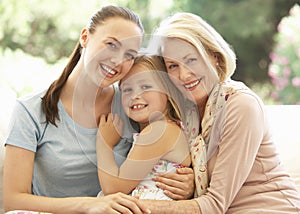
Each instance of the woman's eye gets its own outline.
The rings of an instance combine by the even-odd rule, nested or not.
[[[187,64],[190,63],[191,63],[197,60],[196,58],[190,58],[187,60]]]
[[[125,53],[125,59],[128,60],[132,60],[136,57],[134,55],[129,53]]]
[[[179,66],[175,64],[171,64],[166,67],[170,70],[176,69],[175,68]]]
[[[108,46],[113,49],[116,49],[117,47],[117,45],[113,42],[107,42],[107,46]]]

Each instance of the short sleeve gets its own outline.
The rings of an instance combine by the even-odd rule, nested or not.
[[[17,100],[13,111],[12,114],[8,129],[8,136],[5,142],[5,145],[11,145],[26,149],[31,151],[36,152],[37,148],[38,140],[40,138],[39,125],[38,121],[36,121],[36,116],[31,112],[25,106],[21,101]]]

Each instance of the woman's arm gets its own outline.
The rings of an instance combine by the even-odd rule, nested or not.
[[[221,136],[216,135],[218,133],[212,133],[211,136],[219,136],[220,141],[210,142],[210,146],[217,142],[217,151],[208,162],[213,164],[213,167],[209,165],[211,177],[208,190],[206,194],[196,199],[203,213],[211,212],[216,213],[225,213],[230,206],[232,202],[236,197],[241,188],[247,179],[252,169],[257,156],[257,153],[262,142],[265,130],[264,114],[262,106],[257,97],[247,93],[236,93],[229,98],[226,104],[226,111],[224,111],[224,123],[218,123],[223,126],[215,130],[220,130]]]
[[[5,211],[16,210],[25,210],[40,211],[54,213],[112,213],[113,211],[117,211],[123,213],[130,210],[134,213],[142,213],[147,212],[147,208],[136,199],[123,194],[117,194],[105,197],[98,198],[88,197],[52,198],[41,196],[32,195],[31,188],[33,170],[34,160],[34,152],[13,146],[7,144],[4,164],[3,191],[3,199]]]
[[[108,121],[100,122],[99,129],[100,134],[97,138],[97,154],[99,178],[104,194],[108,194],[120,191],[127,194],[130,193],[151,170],[157,161],[163,157],[170,159],[173,157],[168,157],[168,153],[173,149],[176,144],[185,139],[184,135],[180,128],[175,124],[164,121],[157,121],[146,127],[140,134],[137,141],[128,155],[128,156],[120,168],[118,168],[114,161],[113,156],[112,146],[114,143],[107,142],[112,132],[115,133],[114,131],[110,131],[109,137],[106,133],[101,133],[101,127],[105,123],[108,127],[113,127],[109,124],[114,122],[108,116]],[[188,155],[188,149],[184,156],[180,157],[182,162]],[[186,141],[185,144],[187,147]]]
[[[176,214],[202,214],[201,209],[200,211],[199,206],[195,200],[184,200],[176,201],[152,200],[141,200],[141,202],[151,210],[151,214],[171,214],[169,213]]]

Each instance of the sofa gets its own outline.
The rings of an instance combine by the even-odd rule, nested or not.
[[[300,106],[292,105],[267,105],[266,108],[270,123],[274,133],[274,140],[276,144],[282,161],[287,170],[295,181],[299,191],[300,191],[300,157],[298,151],[300,154],[300,135],[299,131],[300,111]],[[5,151],[3,145],[4,140],[6,135],[7,125],[9,118],[11,106],[5,105],[7,107],[6,111],[0,108],[0,214],[4,212],[2,206],[2,183],[3,161]]]

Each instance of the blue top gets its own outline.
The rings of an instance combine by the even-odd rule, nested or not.
[[[42,111],[41,104],[41,99],[44,95],[46,91],[34,95],[30,95],[18,99],[15,106],[9,128],[8,137],[5,144],[20,147],[35,152],[34,170],[32,184],[32,194],[53,197],[90,196],[96,196],[101,189],[98,179],[96,160],[96,149],[95,147],[97,128],[85,128],[75,123],[65,110],[61,102],[58,103],[59,115],[60,120],[56,121],[57,127],[49,123],[45,124],[45,115]],[[114,149],[115,153],[115,158],[118,165],[122,164],[132,144],[124,137]],[[113,101],[113,113],[123,114],[121,109],[120,100],[120,91],[115,88],[115,95]],[[125,135],[132,137],[128,129],[125,133]]]

